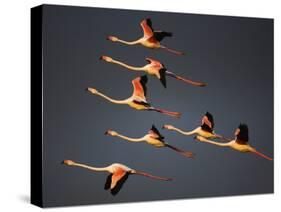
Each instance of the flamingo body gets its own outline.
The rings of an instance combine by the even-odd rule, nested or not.
[[[191,152],[181,150],[171,145],[170,145],[164,141],[164,138],[153,124],[152,127],[145,136],[144,136],[140,138],[131,138],[120,134],[114,131],[110,130],[106,131],[106,135],[116,136],[128,141],[133,142],[144,142],[151,145],[155,147],[166,147],[170,148],[186,157],[193,158],[194,158],[194,154]]]
[[[134,41],[126,41],[122,40],[115,36],[108,36],[107,39],[113,42],[118,42],[122,43],[126,45],[141,45],[147,48],[154,49],[158,49],[160,48],[168,51],[175,54],[179,55],[183,55],[184,53],[168,48],[164,46],[159,43],[166,37],[172,37],[172,33],[163,31],[155,30],[153,30],[152,25],[152,23],[150,19],[146,19],[142,21],[141,21],[140,25],[141,25],[143,32],[143,37],[140,38]]]
[[[126,104],[132,108],[136,109],[137,110],[144,110],[155,111],[161,113],[178,118],[182,115],[178,112],[174,112],[168,111],[165,110],[152,107],[147,101],[146,98],[146,84],[148,80],[147,76],[145,74],[144,76],[135,78],[136,79],[132,80],[133,88],[134,88],[132,96],[124,100],[115,100],[97,91],[96,89],[92,88],[87,88],[87,91],[91,92],[93,94],[100,96],[109,101],[115,104]]]
[[[140,71],[144,72],[149,75],[155,76],[158,80],[159,79],[163,86],[166,88],[166,76],[171,77],[186,83],[196,86],[202,87],[206,86],[206,83],[202,82],[198,82],[185,78],[181,77],[170,71],[168,71],[164,64],[157,60],[148,57],[144,59],[149,63],[141,67],[132,66],[120,61],[114,59],[108,56],[101,56],[100,59],[106,61],[106,62],[116,64],[130,70],[135,71]]]
[[[119,192],[123,185],[131,174],[135,174],[140,175],[154,179],[168,181],[172,180],[171,178],[167,178],[163,177],[155,176],[145,172],[132,169],[127,166],[120,163],[114,163],[106,167],[99,168],[79,163],[77,163],[71,160],[65,160],[61,163],[70,166],[75,166],[87,169],[93,171],[102,172],[106,172],[110,173],[107,178],[104,187],[105,191],[106,190],[110,189],[112,195],[116,195]]]
[[[212,115],[208,112],[206,112],[206,113],[202,118],[201,122],[201,126],[198,127],[193,130],[189,131],[184,131],[171,125],[164,125],[163,128],[166,129],[175,131],[180,133],[181,134],[189,136],[192,135],[197,135],[201,136],[205,138],[221,138],[225,140],[229,140],[219,135],[214,132],[214,119]]]

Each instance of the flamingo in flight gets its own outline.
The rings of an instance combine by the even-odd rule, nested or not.
[[[134,41],[126,41],[122,40],[115,36],[108,36],[107,39],[114,42],[119,42],[128,45],[137,45],[139,44],[145,47],[153,49],[163,49],[172,53],[179,55],[184,55],[184,53],[167,47],[160,44],[161,41],[166,37],[172,37],[172,33],[158,30],[154,30],[152,27],[152,23],[151,19],[146,19],[142,21],[141,21],[140,25],[141,25],[143,32],[143,37],[138,39]]]
[[[131,138],[120,134],[114,131],[110,130],[106,131],[105,134],[107,135],[116,136],[121,138],[130,142],[145,142],[156,147],[167,147],[173,150],[186,157],[190,158],[194,158],[194,153],[186,151],[184,151],[175,147],[171,145],[170,145],[164,141],[164,138],[160,133],[157,128],[153,125],[152,124],[152,128],[147,132],[149,133],[140,138]]]
[[[137,110],[143,110],[154,111],[171,116],[178,118],[182,115],[178,112],[173,112],[157,108],[151,106],[151,104],[147,102],[146,97],[146,84],[148,80],[147,76],[145,74],[144,76],[138,77],[133,80],[132,81],[133,86],[134,90],[132,96],[124,100],[115,100],[99,92],[96,89],[88,87],[90,88],[85,89],[93,94],[100,96],[105,99],[112,103],[117,104],[126,104],[133,108]]]
[[[226,143],[222,143],[213,141],[203,137],[203,136],[198,135],[194,137],[199,141],[209,143],[215,145],[223,147],[229,147],[237,151],[247,153],[245,152],[250,152],[255,154],[268,160],[270,160],[272,161],[273,159],[269,157],[258,151],[254,148],[248,144],[249,139],[248,130],[248,126],[245,124],[240,124],[236,130],[235,131],[235,139],[232,140]]]
[[[84,168],[92,171],[103,172],[108,172],[110,173],[107,178],[104,188],[106,190],[110,189],[112,195],[116,195],[120,190],[130,175],[134,174],[139,175],[158,180],[169,181],[173,179],[169,178],[168,178],[156,176],[150,174],[142,171],[138,171],[130,168],[122,164],[118,163],[114,163],[106,167],[95,167],[79,163],[77,163],[71,160],[65,160],[61,163],[70,166],[74,166]]]
[[[150,58],[146,58],[146,61],[150,64],[145,65],[141,67],[137,67],[125,64],[125,63],[115,60],[110,57],[106,56],[101,56],[100,59],[110,63],[113,63],[134,71],[143,71],[148,74],[151,75],[156,76],[160,81],[165,88],[166,88],[166,76],[172,77],[178,80],[180,80],[186,83],[188,83],[195,86],[199,86],[201,87],[206,86],[206,83],[201,82],[197,82],[181,77],[170,71],[164,66],[164,64],[157,60]]]
[[[191,135],[199,135],[206,138],[218,138],[226,140],[229,140],[220,135],[216,134],[214,131],[214,119],[211,113],[207,112],[206,113],[202,118],[201,122],[201,126],[198,127],[193,130],[189,131],[184,131],[171,125],[164,125],[163,128],[168,130],[172,130],[188,136]]]

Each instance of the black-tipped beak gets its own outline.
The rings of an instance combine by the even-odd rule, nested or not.
[[[89,89],[90,88],[85,88],[85,92],[86,90],[88,93]]]
[[[60,161],[62,162],[60,164],[64,165],[64,161]]]
[[[104,134],[104,135],[108,135],[109,134],[107,130]]]
[[[103,60],[103,56],[101,56],[100,55],[99,60]]]

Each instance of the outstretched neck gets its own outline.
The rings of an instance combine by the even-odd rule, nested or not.
[[[94,171],[105,172],[103,171],[108,171],[108,168],[107,167],[97,168],[99,167],[94,167],[83,164],[77,163],[75,163],[71,166],[75,166],[83,168]]]
[[[228,147],[232,145],[230,144],[233,142],[221,143],[217,142],[207,139],[205,139],[204,142],[218,146],[224,147]]]
[[[173,128],[172,130],[176,131],[184,135],[193,135],[197,133],[198,129],[197,128],[191,131],[184,131],[178,128]]]
[[[138,138],[131,138],[123,135],[117,134],[116,136],[128,141],[133,142],[141,142],[145,141],[145,138],[144,137]]]
[[[127,104],[127,100],[116,100],[109,97],[103,94],[98,92],[98,93],[95,94],[109,101],[110,102],[117,104]]]
[[[119,61],[113,60],[112,63],[114,63],[126,68],[131,70],[138,71],[145,71],[145,67],[137,67],[129,65]]]
[[[129,45],[136,45],[141,43],[140,39],[133,41],[127,41],[119,39],[117,41],[124,44]]]

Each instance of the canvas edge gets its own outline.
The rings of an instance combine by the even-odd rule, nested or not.
[[[30,62],[31,66],[31,92],[30,90],[31,96],[31,112],[31,147],[31,162],[30,160],[31,167],[31,171],[30,194],[31,204],[41,207],[43,207],[42,174],[42,140],[43,130],[42,119],[43,121],[42,112],[42,102],[43,104],[42,95],[42,61],[42,31],[43,9],[42,5],[35,7],[31,8],[30,12],[31,36],[31,56],[30,54],[31,60]]]

